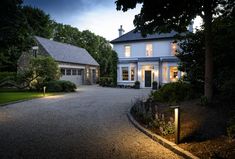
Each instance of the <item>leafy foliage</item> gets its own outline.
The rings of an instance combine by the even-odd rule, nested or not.
[[[48,92],[74,92],[76,89],[76,85],[73,83],[69,81],[59,80],[55,80],[57,81],[50,81],[45,83],[47,93]]]
[[[109,87],[114,86],[113,78],[107,77],[100,77],[99,84],[101,86],[108,86]]]
[[[41,36],[42,37],[47,38],[51,38],[52,37],[53,29],[53,22],[50,18],[50,16],[40,9],[38,8],[33,8],[30,6],[23,6],[21,10],[24,15],[29,27],[29,32],[33,35]]]
[[[214,53],[213,62],[214,60],[214,71],[215,73],[213,77],[215,82],[213,84],[216,96],[220,96],[224,101],[231,101],[235,98],[233,91],[235,87],[234,83],[235,73],[234,71],[235,69],[234,63],[235,59],[234,51],[235,47],[235,12],[232,12],[232,14],[215,19],[212,26],[212,32],[214,36],[212,40]],[[203,56],[204,56],[204,51],[205,47],[204,42],[204,36],[205,32],[203,31],[198,31],[194,34],[191,34],[187,36],[180,45],[181,49],[178,51],[177,56],[180,60],[180,64],[179,69],[186,72],[185,80],[189,81],[194,87],[198,90],[202,91],[202,86],[204,82],[204,64],[205,60]]]
[[[134,86],[135,89],[140,89],[140,81],[135,81]]]
[[[44,83],[51,80],[55,80],[59,79],[60,75],[60,71],[58,67],[58,65],[51,57],[39,56],[36,58],[32,58],[30,62],[30,67],[29,65],[28,69],[24,69],[23,71],[19,72],[17,77],[18,81],[19,84],[23,84],[25,88],[30,87],[31,89],[34,88],[38,89],[39,91],[42,87],[43,83]]]
[[[153,97],[154,101],[160,102],[164,102],[172,104],[176,104],[182,101],[193,98],[195,94],[194,95],[194,91],[191,86],[192,85],[182,82],[173,82],[175,83],[170,83],[166,84],[161,88],[157,91],[153,93]]]

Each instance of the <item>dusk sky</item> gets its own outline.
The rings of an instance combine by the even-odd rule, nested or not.
[[[43,10],[48,14],[57,22],[70,25],[78,28],[80,31],[85,30],[89,30],[96,34],[104,37],[108,40],[112,40],[118,37],[118,29],[122,24],[126,33],[134,28],[133,23],[134,16],[140,12],[140,6],[137,6],[137,8],[126,12],[118,11],[116,9],[115,0],[24,0],[24,5],[30,5],[34,7],[37,7]],[[198,24],[198,22],[195,23]]]

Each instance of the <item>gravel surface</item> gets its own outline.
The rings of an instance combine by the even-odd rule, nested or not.
[[[104,158],[127,159],[131,158],[136,159],[145,159],[159,158],[163,159],[180,158],[177,155],[155,142],[139,131],[129,122],[126,115],[128,110],[131,106],[132,101],[136,98],[144,98],[150,93],[150,89],[139,89],[141,90],[129,89],[105,88],[95,86],[83,86],[75,93],[70,93],[65,95],[55,96],[37,99],[0,107],[0,159],[6,159],[10,158],[15,159],[52,159],[56,158],[61,159],[92,158],[100,159]]]

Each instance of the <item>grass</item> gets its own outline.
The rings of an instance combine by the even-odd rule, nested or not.
[[[17,101],[22,100],[27,100],[37,98],[43,97],[43,93],[41,92],[29,92],[25,91],[21,92],[15,91],[10,91],[6,92],[4,91],[0,91],[0,104],[4,104]],[[47,96],[55,95],[55,93],[46,93],[46,97]]]

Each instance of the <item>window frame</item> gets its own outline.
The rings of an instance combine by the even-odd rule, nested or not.
[[[171,55],[175,56],[177,52],[177,43],[176,42],[172,42],[171,45]]]
[[[131,45],[124,45],[124,53],[125,57],[131,57]],[[129,47],[129,56],[127,53],[127,47]]]
[[[131,77],[131,81],[135,81],[135,67],[131,67],[131,72],[130,73]],[[133,70],[133,75],[132,73]]]
[[[67,76],[71,76],[72,74],[72,69],[68,68],[66,70],[66,74]]]
[[[145,51],[146,49],[146,56],[148,57],[152,57],[153,55],[153,44],[151,43],[147,43],[146,46]],[[150,50],[148,50],[148,46],[151,46],[151,53],[147,52]]]
[[[176,66],[170,66],[169,69],[169,74],[170,78],[169,76],[171,82],[172,80],[173,82],[178,80],[179,78],[178,74],[179,72],[178,67]],[[172,70],[174,69],[178,70],[176,71]],[[175,74],[176,72],[176,76]]]
[[[121,67],[122,69],[122,81],[129,81],[129,67]],[[127,75],[126,72],[124,76],[124,72],[123,71],[127,71]],[[123,77],[125,76],[125,78]]]

